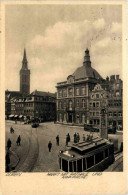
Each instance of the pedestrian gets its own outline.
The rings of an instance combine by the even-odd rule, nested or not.
[[[66,147],[68,144],[68,136],[66,136]]]
[[[52,144],[50,140],[48,144],[49,152],[51,152]]]
[[[11,143],[10,137],[7,142],[7,149],[9,150],[11,147],[12,141]]]
[[[83,141],[85,141],[85,135],[83,133]]]
[[[68,132],[67,136],[68,138],[68,142],[70,142],[70,134]]]
[[[76,138],[77,136],[75,131],[74,138],[74,143],[76,143],[77,139]]]
[[[87,141],[89,141],[89,135],[87,135]]]
[[[18,147],[19,146],[20,146],[21,139],[20,135],[19,135],[16,142]]]
[[[10,127],[10,133],[12,133],[12,127]]]
[[[6,164],[6,172],[9,172],[10,170],[9,166],[10,162],[10,156],[8,151],[6,154],[5,160]]]
[[[59,145],[59,135],[57,135],[56,140],[56,145],[60,146]]]
[[[77,144],[79,142],[80,138],[79,133],[77,133]]]

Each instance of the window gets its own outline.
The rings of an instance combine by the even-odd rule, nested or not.
[[[76,95],[79,95],[79,88],[76,88]]]
[[[82,159],[81,159],[77,161],[77,168],[78,172],[82,172]]]
[[[93,103],[93,107],[95,107],[95,103]]]
[[[64,101],[63,106],[65,109],[66,107],[66,101]]]
[[[99,112],[96,112],[96,116],[99,116]]]
[[[62,107],[62,102],[60,100],[59,105],[59,109],[63,108]]]
[[[109,157],[108,156],[108,149],[106,149],[105,152],[105,158]]]
[[[119,112],[118,115],[120,117],[122,117],[122,112]]]
[[[92,107],[92,103],[90,103],[90,107]]]
[[[92,116],[92,112],[90,112],[90,116]]]
[[[85,95],[85,87],[82,87],[82,95]]]
[[[110,118],[112,115],[111,111],[109,114]]]
[[[96,102],[96,107],[99,107],[99,102]]]
[[[79,100],[76,100],[76,106],[79,107]]]
[[[117,114],[118,113],[114,112],[113,116],[117,116]]]
[[[62,97],[62,90],[59,90],[59,95],[58,93],[59,97]]]
[[[66,89],[64,89],[63,92],[63,96],[66,97],[67,96]]]
[[[73,93],[73,89],[71,87],[68,92],[69,94],[70,97]]]
[[[87,168],[89,168],[93,166],[94,164],[94,156],[91,156],[87,158]]]
[[[82,122],[84,125],[85,121],[85,114],[82,114]]]
[[[96,164],[102,161],[103,159],[103,152],[101,152],[95,155],[95,160]]]
[[[95,116],[95,112],[93,112],[93,116]]]
[[[96,98],[98,99],[99,98],[99,94],[96,94]]]
[[[62,170],[65,170],[63,171],[68,172],[68,161],[67,161],[63,159],[62,160]]]
[[[116,96],[119,96],[121,94],[118,92],[116,92]]]
[[[85,104],[85,99],[82,99],[82,106],[84,109],[86,105]]]
[[[73,109],[72,108],[72,101],[70,99],[69,104],[69,110]]]

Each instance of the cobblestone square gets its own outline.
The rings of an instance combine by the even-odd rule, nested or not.
[[[39,127],[36,129],[37,128],[32,128],[31,125],[25,125],[19,122],[18,124],[13,124],[15,123],[11,121],[7,121],[9,122],[6,122],[6,142],[8,138],[10,138],[12,142],[11,152],[12,166],[17,165],[15,171],[28,172],[28,171],[37,172],[46,172],[48,171],[53,172],[57,171],[56,172],[60,171],[59,168],[58,155],[60,150],[64,149],[66,146],[66,136],[69,132],[71,139],[72,142],[73,140],[73,136],[76,131],[76,133],[78,132],[80,136],[80,142],[84,133],[85,137],[89,132],[84,131],[83,127],[71,126],[56,124],[52,122],[46,123],[41,123]],[[120,144],[122,140],[122,134],[117,132],[117,134],[116,135],[112,134],[109,135],[109,139],[118,139],[118,147],[120,147]],[[16,143],[17,138],[20,134],[21,138],[21,146],[17,146]],[[48,150],[48,142],[51,141],[52,143],[52,149],[50,153]],[[59,143],[60,142],[59,146],[56,145],[56,137],[58,134],[60,139]],[[15,130],[14,134],[10,134],[10,129],[11,125]],[[93,137],[97,137],[100,133],[94,133]]]

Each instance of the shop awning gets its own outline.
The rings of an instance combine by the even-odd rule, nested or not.
[[[10,118],[15,116],[13,115],[9,115]]]
[[[19,118],[22,118],[23,116],[24,115],[20,115]]]
[[[14,118],[17,118],[18,116],[19,115],[15,115]]]

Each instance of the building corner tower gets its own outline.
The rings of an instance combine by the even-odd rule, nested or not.
[[[20,93],[25,96],[29,94],[30,92],[30,70],[28,68],[28,63],[26,55],[26,49],[24,49],[24,54],[22,62],[22,67],[20,71]]]

